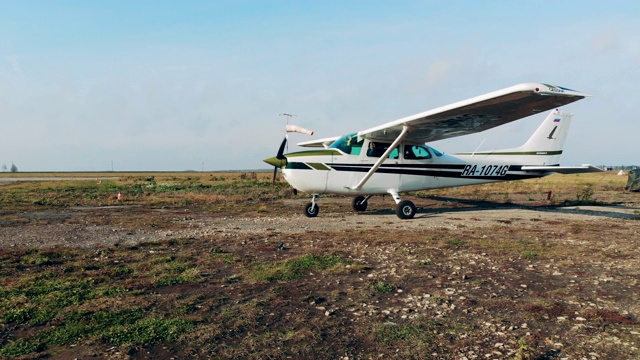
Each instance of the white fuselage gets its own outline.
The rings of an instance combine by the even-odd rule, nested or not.
[[[294,188],[307,193],[316,194],[328,193],[341,194],[384,194],[392,190],[396,192],[404,192],[438,188],[471,185],[493,182],[522,179],[545,176],[545,172],[535,173],[519,171],[521,164],[508,163],[504,160],[485,156],[462,155],[458,156],[443,154],[427,146],[420,146],[429,152],[429,157],[418,159],[405,158],[402,151],[397,151],[394,158],[387,158],[360,189],[355,187],[380,158],[368,156],[363,152],[354,156],[337,149],[314,150],[287,154],[287,166],[283,170],[284,177]]]

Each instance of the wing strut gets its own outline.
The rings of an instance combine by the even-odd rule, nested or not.
[[[358,184],[350,188],[352,190],[360,190],[369,179],[377,170],[387,158],[400,142],[404,140],[410,131],[410,127],[406,125],[403,125],[402,131],[381,157],[377,161],[361,180]]]

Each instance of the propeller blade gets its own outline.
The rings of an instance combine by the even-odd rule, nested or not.
[[[275,187],[275,184],[277,172],[278,167],[274,166],[273,179],[273,184]]]
[[[277,153],[276,158],[279,159],[286,159],[286,157],[284,155],[284,150],[287,142],[287,138],[285,137],[282,142]]]

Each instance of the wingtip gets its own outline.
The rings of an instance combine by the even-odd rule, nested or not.
[[[540,83],[536,85],[535,91],[545,94],[564,95],[575,96],[589,97],[594,96],[577,90],[567,87],[554,85],[544,83]]]

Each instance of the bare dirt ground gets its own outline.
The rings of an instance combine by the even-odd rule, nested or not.
[[[390,199],[374,199],[365,213],[358,214],[350,211],[350,199],[324,199],[319,202],[322,212],[318,218],[307,218],[301,213],[307,199],[286,200],[274,205],[278,208],[265,213],[229,214],[195,213],[189,210],[144,209],[137,205],[122,206],[81,207],[20,213],[1,220],[0,225],[30,225],[26,227],[12,226],[3,227],[0,237],[0,248],[31,248],[66,246],[88,248],[119,244],[135,244],[140,242],[161,240],[166,237],[195,237],[219,234],[232,234],[236,237],[245,234],[261,234],[272,231],[285,234],[307,233],[317,231],[338,231],[359,230],[374,231],[381,228],[398,231],[441,229],[458,230],[464,228],[480,228],[498,226],[513,227],[518,223],[527,225],[538,222],[561,221],[553,227],[560,228],[565,223],[579,222],[602,223],[603,230],[616,222],[638,225],[640,218],[640,207],[612,205],[604,206],[579,206],[549,207],[537,205],[527,206],[448,198],[432,197],[428,199],[413,198],[420,211],[412,221],[402,221],[394,215]],[[127,218],[137,218],[148,223],[172,223],[171,230],[156,229],[152,226],[132,227],[127,226]],[[462,207],[448,207],[447,202],[460,202]],[[512,230],[517,231],[524,227],[517,227]],[[129,222],[140,225],[137,221]],[[371,233],[367,237],[376,235]]]
[[[162,293],[199,294],[211,299],[224,295],[228,304],[261,300],[265,307],[252,325],[226,324],[235,333],[208,338],[204,329],[182,339],[191,345],[200,336],[201,350],[185,349],[179,344],[127,353],[107,346],[79,346],[50,356],[54,358],[154,358],[251,358],[263,353],[257,348],[273,346],[272,358],[376,358],[511,359],[640,359],[640,209],[633,194],[621,193],[618,201],[609,198],[606,206],[549,207],[516,199],[508,204],[440,197],[412,198],[420,210],[414,220],[400,221],[390,209],[392,199],[372,198],[367,212],[358,215],[351,210],[350,199],[322,198],[320,215],[312,220],[301,215],[305,199],[271,201],[245,213],[204,212],[186,209],[151,209],[140,206],[81,207],[22,212],[0,211],[0,250],[13,251],[29,248],[74,248],[89,252],[104,248],[179,238],[188,240],[180,250],[196,256],[218,249],[239,259],[280,260],[311,254],[337,254],[349,260],[355,271],[335,274],[311,273],[299,280],[273,284],[228,281],[230,277],[241,271],[239,263],[212,269],[205,281],[193,287],[166,287]],[[261,344],[254,336],[259,331],[286,334]]]

